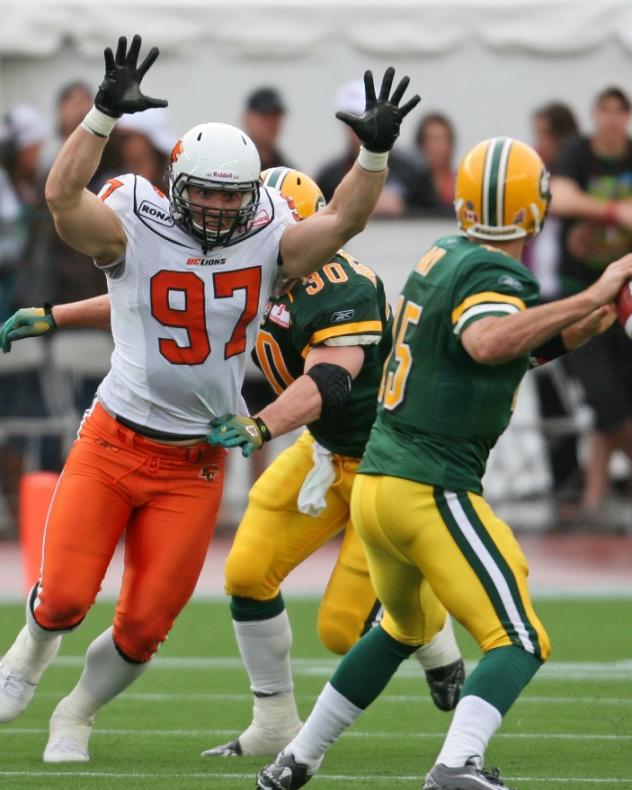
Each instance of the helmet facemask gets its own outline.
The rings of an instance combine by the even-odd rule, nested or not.
[[[200,239],[205,250],[218,246],[226,246],[239,229],[247,230],[255,215],[259,204],[259,181],[243,182],[234,184],[195,177],[182,172],[175,178],[171,172],[171,212],[175,222],[188,233]],[[196,187],[207,190],[242,193],[241,205],[238,209],[226,208],[213,208],[195,202],[189,198],[189,187]]]

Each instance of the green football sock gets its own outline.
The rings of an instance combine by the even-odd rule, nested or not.
[[[230,606],[232,618],[235,621],[248,622],[273,618],[285,610],[284,600],[280,591],[277,596],[271,600],[263,601],[250,598],[236,596],[232,596],[230,600]]]
[[[360,639],[347,654],[340,663],[330,682],[338,692],[358,708],[365,709],[372,701],[378,697],[402,662],[417,650],[419,646],[409,646],[395,640],[378,625]]]
[[[479,697],[493,706],[504,716],[537,671],[542,665],[542,661],[519,647],[509,646],[494,649],[485,654],[475,669],[466,680],[460,695],[461,699],[469,695]]]

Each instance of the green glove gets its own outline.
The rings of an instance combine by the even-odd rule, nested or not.
[[[47,304],[39,308],[32,307],[20,309],[4,322],[0,331],[0,345],[4,353],[10,353],[12,342],[30,337],[40,336],[54,330],[57,326],[52,314],[50,305]]]
[[[213,420],[211,424],[213,429],[207,437],[207,442],[212,445],[220,446],[226,448],[241,447],[243,457],[249,457],[253,451],[261,448],[264,442],[268,441],[272,438],[270,432],[264,422],[258,417],[253,418],[244,416],[227,414]]]

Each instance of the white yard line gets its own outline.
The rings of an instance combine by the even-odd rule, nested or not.
[[[254,779],[254,771],[247,773],[183,772],[162,772],[156,773],[88,771],[0,771],[0,777],[25,777],[70,778],[74,777],[108,779],[176,779],[225,780],[229,781]],[[632,786],[632,780],[613,777],[538,777],[522,776],[518,777],[508,776],[506,780],[535,783],[562,783],[572,785],[581,784],[594,785],[611,784]],[[370,782],[391,780],[395,782],[420,782],[420,775],[337,775],[322,773],[315,776],[314,781],[324,782]]]
[[[94,728],[94,734],[100,736],[124,736],[161,737],[220,737],[234,735],[236,729],[154,729]],[[583,734],[571,733],[497,733],[494,739],[521,740],[550,740],[577,741],[602,741],[625,742],[632,741],[632,735],[592,733]],[[344,734],[344,738],[413,740],[445,738],[445,731],[437,732],[406,732],[358,731],[352,730]],[[48,732],[48,728],[8,728],[3,726],[0,730],[0,736],[5,735],[39,735]]]
[[[124,692],[118,697],[118,701],[135,702],[154,702],[158,703],[180,701],[205,703],[215,701],[244,702],[252,702],[252,695],[245,693],[217,693],[195,692],[184,693],[172,692]],[[593,705],[610,705],[615,706],[632,705],[632,697],[626,698],[606,697],[546,696],[522,696],[519,701],[521,705],[525,703],[538,704],[555,704],[568,705],[572,704]],[[385,692],[380,697],[380,703],[412,703],[433,704],[431,698],[419,695],[391,694]],[[63,696],[61,692],[39,691],[38,698],[59,699]],[[313,702],[317,694],[295,694],[297,701]]]
[[[581,680],[618,681],[623,680],[632,681],[632,660],[620,660],[611,662],[547,662],[538,673],[537,679],[554,679],[559,682]],[[189,670],[243,670],[243,663],[239,657],[157,657],[151,662],[154,670],[174,671]],[[332,658],[294,658],[292,662],[293,671],[296,676],[329,677],[338,666],[340,659]],[[52,667],[81,667],[84,663],[84,656],[65,655],[56,659]],[[397,672],[397,678],[421,678],[420,668],[414,661],[402,665]],[[465,662],[469,672],[476,666],[476,662]]]

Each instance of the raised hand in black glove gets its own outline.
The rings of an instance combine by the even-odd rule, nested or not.
[[[95,98],[95,105],[97,109],[111,117],[118,118],[124,113],[133,113],[152,108],[169,106],[167,101],[148,97],[141,93],[140,84],[146,73],[158,57],[159,51],[157,47],[152,47],[141,65],[137,65],[141,42],[141,37],[135,34],[128,51],[126,36],[121,36],[118,41],[116,56],[114,56],[111,47],[104,50],[105,64],[105,76]]]
[[[400,107],[398,105],[410,81],[406,75],[402,78],[393,93],[389,98],[395,71],[393,67],[389,67],[384,74],[379,96],[376,98],[373,76],[371,71],[367,70],[364,75],[366,104],[364,116],[356,116],[340,111],[336,113],[336,117],[350,126],[368,151],[379,153],[390,151],[399,135],[400,127],[403,119],[421,100],[417,94]]]

